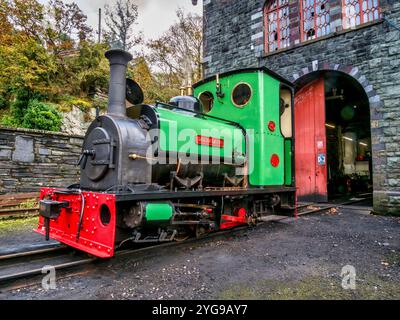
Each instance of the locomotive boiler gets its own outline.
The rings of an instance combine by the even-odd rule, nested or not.
[[[234,226],[254,223],[260,216],[272,213],[292,214],[295,202],[293,159],[293,123],[292,119],[293,89],[289,82],[265,68],[240,70],[215,76],[195,84],[193,95],[172,98],[168,103],[157,102],[153,105],[143,104],[143,93],[135,82],[126,78],[127,66],[132,57],[127,51],[109,50],[106,55],[110,63],[109,99],[107,113],[96,118],[87,131],[78,163],[81,173],[79,183],[65,188],[43,188],[41,192],[39,225],[36,231],[58,241],[96,256],[105,258],[113,256],[115,248],[127,242],[136,243],[159,242],[179,240]],[[127,87],[129,101],[135,105],[126,108]]]

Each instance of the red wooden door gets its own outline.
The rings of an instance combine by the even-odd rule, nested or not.
[[[295,155],[296,177],[296,183],[298,198],[300,201],[327,202],[327,167],[326,144],[325,113],[325,99],[324,80],[320,79],[313,82],[301,89],[295,96]]]

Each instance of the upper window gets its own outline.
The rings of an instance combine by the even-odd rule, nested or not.
[[[289,15],[289,0],[273,0],[271,1],[267,1],[265,8],[264,7],[265,27],[266,31],[265,36],[265,44],[266,52],[272,52],[280,49],[289,47],[290,43]]]
[[[328,34],[331,32],[330,25],[329,0],[301,0],[301,40],[304,41],[314,39]]]
[[[291,44],[291,32],[293,36],[292,42],[305,41],[316,39],[329,34],[335,30],[331,30],[331,15],[330,8],[332,0],[299,0],[300,20],[300,28],[295,23],[290,31],[289,7],[293,10],[293,14],[297,12],[296,7],[289,4],[295,2],[288,0],[270,0],[265,3],[264,12],[265,44],[265,53],[271,53],[280,49],[289,48]],[[342,17],[344,29],[350,29],[362,24],[378,20],[381,18],[380,0],[342,0]],[[331,13],[335,16],[339,14],[335,8]],[[300,30],[300,39],[296,36]],[[338,18],[333,17],[334,20]],[[335,20],[335,27],[337,25]]]
[[[343,14],[344,25],[344,29],[353,28],[361,24],[377,20],[380,18],[380,7],[379,0],[343,0],[344,16]]]
[[[242,107],[246,105],[249,101],[251,99],[252,93],[251,87],[246,83],[238,83],[234,88],[232,92],[232,100],[233,104],[237,107]]]

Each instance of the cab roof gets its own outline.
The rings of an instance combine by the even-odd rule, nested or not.
[[[247,68],[229,71],[224,73],[219,74],[220,78],[236,74],[243,73],[262,72],[267,74],[270,76],[292,88],[294,87],[293,83],[281,76],[275,72],[265,67],[261,67],[259,68]],[[193,88],[197,88],[199,86],[212,81],[216,80],[216,75],[209,77],[202,80],[198,82],[193,85]]]

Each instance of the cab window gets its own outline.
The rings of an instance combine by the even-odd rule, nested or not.
[[[234,88],[232,92],[232,101],[235,106],[241,108],[245,106],[250,100],[252,95],[252,90],[249,84],[245,83],[238,83]]]

